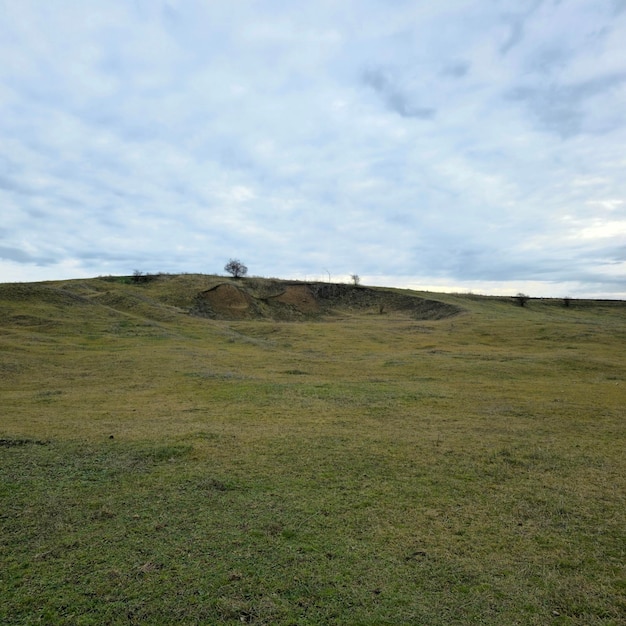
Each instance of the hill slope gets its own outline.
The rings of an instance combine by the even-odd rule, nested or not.
[[[137,278],[108,278],[25,284],[0,284],[0,302],[15,304],[14,321],[27,325],[28,320],[21,311],[26,303],[37,308],[48,305],[57,310],[61,307],[102,307],[159,321],[171,320],[176,314],[189,313],[202,317],[227,320],[261,319],[291,321],[325,318],[348,312],[375,313],[403,312],[415,319],[442,319],[458,314],[462,310],[459,306],[419,296],[415,293],[405,293],[383,288],[376,289],[342,284],[284,281],[273,279],[249,278],[236,280],[213,276],[195,275],[156,275]],[[31,316],[30,321],[35,324],[39,321]]]

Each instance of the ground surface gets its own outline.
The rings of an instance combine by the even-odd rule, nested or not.
[[[375,290],[189,275],[160,277],[137,284],[113,278],[0,287],[0,624],[535,624],[618,625],[626,622],[624,407],[626,403],[626,311],[623,303],[531,300],[524,309],[505,299]],[[226,284],[224,301],[247,307],[243,317],[202,300]]]

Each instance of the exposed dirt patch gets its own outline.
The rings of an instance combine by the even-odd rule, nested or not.
[[[46,440],[42,440],[26,438],[0,438],[0,447],[13,447],[31,445],[49,445],[50,441]]]
[[[237,286],[225,283],[216,286],[199,294],[197,303],[199,306],[200,312],[209,317],[232,319],[247,319],[257,317],[260,313],[255,305],[254,298],[244,290],[237,287]]]
[[[320,306],[308,285],[292,285],[286,287],[284,292],[275,298],[275,301],[294,307],[302,313],[314,314],[320,312]]]
[[[458,314],[462,310],[457,307],[436,301],[386,290],[349,285],[324,283],[293,283],[267,280],[263,283],[256,279],[252,281],[241,280],[234,283],[222,283],[198,294],[191,313],[215,319],[258,319],[293,320],[314,319],[344,311],[356,311],[382,314],[397,311],[407,312],[416,319],[439,319]]]

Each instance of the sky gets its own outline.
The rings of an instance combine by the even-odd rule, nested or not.
[[[146,272],[222,274],[229,258],[240,259],[254,276],[345,282],[358,273],[361,283],[445,292],[626,299],[626,0],[231,0],[0,0],[0,283],[53,280]]]

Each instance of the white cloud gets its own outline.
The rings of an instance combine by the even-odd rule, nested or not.
[[[242,257],[254,274],[311,276],[325,273],[382,277],[394,284],[418,282],[497,293],[511,282],[544,292],[575,284],[577,293],[626,295],[615,268],[624,262],[626,206],[623,147],[626,142],[626,62],[622,54],[626,17],[610,0],[559,3],[510,1],[494,4],[325,1],[303,5],[145,1],[83,4],[60,0],[53,5],[25,0],[3,4],[4,18],[0,25],[0,254],[0,281],[17,275],[44,278],[132,271],[220,271],[228,256]]]
[[[591,240],[613,238],[620,238],[626,245],[626,220],[618,221],[601,221],[599,220],[580,229],[574,236],[576,238]]]
[[[624,205],[625,201],[621,199],[608,199],[604,200],[589,200],[586,204],[593,207],[596,206],[601,208],[607,211],[614,211],[618,209]]]

